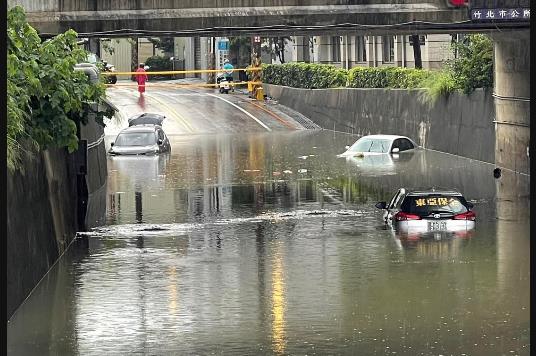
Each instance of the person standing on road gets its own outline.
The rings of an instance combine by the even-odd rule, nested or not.
[[[136,71],[136,80],[138,84],[138,91],[142,96],[145,91],[145,82],[146,82],[148,78],[146,72],[145,68],[144,70],[144,65],[145,64],[141,63]]]

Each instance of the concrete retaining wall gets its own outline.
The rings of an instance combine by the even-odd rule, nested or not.
[[[80,146],[77,152],[69,154],[66,149],[49,149],[39,153],[32,157],[25,157],[23,163],[23,172],[7,173],[7,316],[8,320],[74,238],[77,232],[103,223],[105,218],[106,204],[106,179],[107,171],[103,128],[93,120],[80,128]]]
[[[77,193],[76,180],[71,179],[74,165],[73,157],[69,155],[65,149],[49,149],[32,158],[25,158],[24,163],[24,174],[17,170],[14,174],[7,173],[7,264],[7,315],[8,319],[53,264],[74,237],[77,230]]]
[[[477,90],[472,95],[452,94],[447,98],[441,98],[432,105],[426,103],[424,90],[386,89],[355,89],[351,88],[331,89],[302,89],[263,84],[265,93],[280,103],[301,113],[322,127],[326,129],[361,135],[376,134],[398,134],[410,137],[423,147],[492,163],[495,163],[495,131],[493,122],[495,115],[492,94],[483,90]]]
[[[87,229],[104,224],[105,220],[106,201],[107,165],[106,152],[104,138],[104,127],[98,124],[94,121],[89,121],[87,125],[80,127],[80,138],[87,142],[87,175],[84,177],[87,188],[87,209],[83,226]]]

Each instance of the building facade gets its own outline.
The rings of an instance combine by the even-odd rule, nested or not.
[[[392,66],[414,68],[415,64],[414,53],[411,37],[407,35],[381,36],[345,36],[298,36],[292,37],[288,45],[286,57],[293,62],[306,62],[328,64],[347,69],[359,66],[373,67]],[[423,68],[432,70],[441,68],[445,61],[453,57],[450,47],[453,36],[446,34],[434,34],[432,35],[420,35],[421,56]]]

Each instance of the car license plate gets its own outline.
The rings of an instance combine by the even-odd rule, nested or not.
[[[428,230],[431,231],[446,230],[446,222],[444,221],[431,221],[429,222],[428,223]]]

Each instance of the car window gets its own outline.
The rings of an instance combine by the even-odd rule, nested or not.
[[[404,189],[400,189],[391,200],[387,206],[388,209],[392,209],[393,208],[399,204],[401,200],[401,197],[405,194]]]
[[[414,145],[407,139],[401,138],[403,139],[398,139],[399,143],[399,145],[400,151],[404,151],[406,150],[413,149],[414,147]]]
[[[120,133],[116,139],[115,145],[120,146],[140,146],[155,145],[155,137],[154,133],[150,132],[130,132],[128,133]]]
[[[387,153],[389,149],[390,145],[390,139],[379,139],[365,138],[361,138],[348,149],[348,152],[368,152],[383,153]]]
[[[447,196],[438,194],[438,195],[407,196],[404,200],[401,206],[401,211],[422,216],[427,216],[432,213],[443,213],[460,214],[468,211],[466,206],[467,202],[462,196]]]

